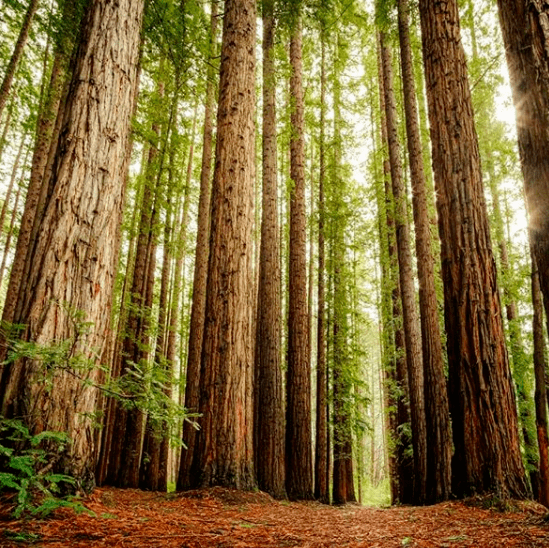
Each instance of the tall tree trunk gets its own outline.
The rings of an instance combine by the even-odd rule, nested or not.
[[[5,72],[3,80],[0,86],[0,116],[1,116],[8,98],[17,67],[21,58],[25,46],[27,41],[32,22],[39,5],[39,0],[30,0],[28,7],[23,20],[20,32],[11,57]]]
[[[435,283],[434,261],[431,246],[431,238],[425,179],[413,69],[409,30],[408,0],[398,0],[398,20],[407,140],[411,178],[417,264],[419,287],[419,300],[424,377],[427,437],[427,473],[426,502],[436,502],[448,499],[451,493],[451,466],[452,446],[448,399]]]
[[[325,177],[325,123],[326,101],[325,36],[325,31],[323,27],[320,36],[321,41],[320,122],[319,163],[318,229],[318,312],[317,335],[317,378],[316,395],[317,399],[316,412],[315,475],[315,487],[314,494],[316,499],[323,503],[329,503],[328,466],[328,426],[327,403],[327,381],[325,295],[325,195],[324,191]]]
[[[209,244],[210,206],[213,127],[213,114],[215,103],[215,65],[211,64],[208,73],[204,119],[202,157],[200,180],[200,192],[198,210],[196,248],[194,270],[192,303],[189,333],[189,340],[185,394],[185,407],[192,412],[197,412],[199,403],[200,367],[200,359],[202,348],[205,317],[206,287],[207,283]],[[182,449],[179,473],[177,484],[178,489],[188,488],[191,482],[190,475],[195,444],[196,428],[186,420],[183,426],[183,442],[186,446]],[[210,59],[214,58],[216,54],[217,28],[217,1],[213,0],[211,4],[210,45]]]
[[[290,81],[290,93],[293,103],[291,118],[292,136],[290,144],[291,164],[290,174],[293,184],[290,200],[289,300],[288,331],[287,411],[286,416],[286,489],[290,499],[309,500],[313,498],[312,444],[311,417],[311,391],[307,296],[306,233],[306,213],[304,163],[304,108],[302,82],[302,50],[301,21],[296,21],[290,41],[290,62],[292,69]]]
[[[391,176],[394,201],[400,286],[401,290],[404,334],[405,335],[412,430],[412,441],[414,452],[414,503],[419,504],[427,503],[427,437],[425,407],[425,387],[422,357],[422,345],[420,328],[415,303],[415,290],[409,228],[407,220],[407,200],[404,187],[396,115],[396,106],[393,88],[393,81],[390,50],[386,44],[382,32],[380,38],[385,100],[385,111],[387,122]]]
[[[420,0],[421,25],[436,189],[445,301],[445,316],[449,369],[449,390],[455,454],[452,461],[454,494],[461,497],[471,493],[495,492],[502,496],[526,497],[528,493],[520,451],[515,397],[505,344],[501,309],[483,189],[479,153],[464,51],[460,38],[458,9],[456,0]]]
[[[525,188],[526,199],[529,216],[529,227],[546,313],[549,318],[549,219],[547,215],[549,208],[549,159],[546,153],[549,142],[549,27],[546,20],[549,15],[549,6],[543,0],[510,0],[506,2],[498,0],[499,13],[516,115],[518,143]]]
[[[380,123],[381,143],[384,150],[383,159],[383,176],[380,187],[376,193],[379,218],[379,228],[381,249],[386,249],[386,264],[382,261],[382,271],[387,282],[387,309],[386,342],[388,354],[387,359],[387,373],[391,381],[391,395],[395,402],[396,411],[395,416],[391,418],[393,436],[396,443],[395,457],[396,473],[396,482],[394,503],[409,504],[413,503],[414,466],[411,445],[409,394],[405,337],[404,338],[400,285],[398,271],[398,260],[396,246],[395,218],[390,179],[390,165],[388,153],[388,137],[380,43],[378,39],[378,75],[381,122]]]
[[[253,428],[247,421],[253,409],[251,389],[252,339],[252,290],[251,275],[253,208],[255,165],[255,46],[256,6],[254,0],[227,0],[225,7],[220,74],[220,87],[217,126],[216,158],[213,181],[210,234],[210,249],[206,295],[207,318],[205,322],[201,363],[199,421],[201,428],[197,435],[191,478],[195,486],[218,485],[248,490],[255,486],[253,455]]]
[[[52,172],[52,192],[39,222],[40,230],[29,256],[30,274],[22,286],[15,321],[26,326],[21,338],[40,345],[58,341],[74,340],[67,359],[89,360],[94,364],[102,351],[109,325],[113,283],[118,256],[117,239],[122,212],[125,179],[129,158],[128,140],[131,116],[134,110],[138,76],[138,60],[143,0],[122,0],[116,4],[95,0],[88,7],[84,22],[69,95],[63,117],[63,131],[59,139]],[[82,372],[73,370],[66,362],[50,371],[47,382],[43,382],[44,365],[30,358],[21,358],[7,367],[2,402],[2,411],[5,416],[23,417],[31,432],[50,430],[67,432],[72,441],[53,468],[69,473],[80,480],[83,489],[93,487],[94,452],[92,414],[95,410],[97,389],[78,378],[83,375],[93,383],[98,377],[98,368]],[[84,334],[75,321],[74,310],[79,311],[88,328]]]
[[[545,351],[545,341],[543,323],[543,305],[536,264],[531,247],[532,265],[531,281],[532,285],[533,324],[534,360],[536,425],[539,451],[539,484],[537,501],[549,508],[549,448],[547,414],[547,404],[545,374],[547,366]]]
[[[275,32],[274,3],[266,1],[263,5],[263,133],[262,137],[263,177],[262,210],[256,342],[256,363],[255,408],[254,426],[256,434],[254,438],[254,452],[258,484],[259,488],[278,498],[285,498],[284,422],[281,351],[280,251],[278,217],[276,103],[276,90],[274,44]]]

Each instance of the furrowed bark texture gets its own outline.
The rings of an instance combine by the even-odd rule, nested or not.
[[[415,292],[409,228],[407,220],[407,201],[404,187],[396,115],[396,106],[393,88],[393,80],[391,64],[391,54],[382,33],[380,39],[385,101],[385,112],[387,120],[387,126],[395,224],[403,318],[403,324],[406,348],[412,432],[412,441],[414,452],[414,502],[421,505],[427,501],[427,438],[425,408],[425,392],[421,334],[415,302]]]
[[[451,493],[451,466],[452,444],[447,390],[435,284],[434,260],[431,245],[430,223],[428,209],[419,122],[413,70],[413,63],[409,31],[408,0],[398,0],[398,20],[407,140],[411,178],[419,293],[419,300],[424,378],[427,441],[427,472],[426,501],[432,503],[448,499]]]
[[[255,169],[254,152],[256,6],[254,0],[227,0],[225,9],[221,58],[216,153],[213,183],[210,234],[210,249],[206,298],[206,316],[201,364],[199,420],[201,429],[198,433],[191,477],[195,486],[219,485],[241,489],[255,488],[252,425],[248,421],[253,412],[251,387],[252,345],[252,282],[251,277],[254,182]]]
[[[118,255],[117,236],[122,210],[125,178],[129,157],[128,140],[130,121],[133,112],[138,72],[138,55],[143,7],[143,0],[122,0],[115,4],[100,0],[94,0],[87,10],[68,100],[64,111],[62,129],[53,166],[51,186],[52,192],[39,222],[40,230],[28,257],[29,273],[22,286],[15,321],[26,326],[23,336],[25,340],[46,344],[77,339],[69,355],[97,361],[102,351],[110,321],[111,296]],[[79,478],[87,489],[93,485],[94,451],[92,420],[86,415],[95,412],[96,389],[81,382],[72,369],[45,371],[43,365],[30,359],[21,359],[9,366],[6,388],[2,402],[2,412],[8,416],[24,417],[32,432],[47,430],[66,431],[72,439],[68,452],[56,467]],[[88,332],[79,335],[73,312],[78,311],[89,325]],[[94,367],[91,371],[75,372],[94,381],[99,375]]]
[[[293,184],[290,200],[289,296],[288,337],[287,405],[286,420],[286,488],[289,499],[308,500],[313,498],[313,486],[311,412],[311,390],[308,321],[307,292],[306,237],[305,168],[304,151],[304,114],[302,80],[302,50],[301,23],[297,22],[290,41],[290,61],[292,68],[292,74],[290,80],[290,93],[293,103],[291,118],[292,136],[290,147],[291,164],[290,173]]]
[[[420,0],[421,27],[433,154],[433,166],[436,188],[445,301],[445,321],[448,338],[449,391],[455,453],[452,461],[454,494],[461,497],[472,493],[495,492],[502,496],[526,497],[528,493],[520,451],[516,406],[503,329],[502,316],[482,182],[478,143],[475,127],[464,51],[460,37],[458,9],[455,0]]]
[[[539,451],[539,488],[537,494],[537,501],[549,508],[549,450],[546,389],[545,373],[547,366],[545,351],[545,341],[543,323],[543,304],[536,263],[531,245],[532,265],[531,281],[532,289],[533,319],[534,364],[536,427]]]
[[[408,433],[409,429],[401,426],[411,423],[409,403],[409,391],[406,352],[402,312],[400,283],[399,282],[395,224],[390,175],[390,165],[388,151],[388,137],[383,80],[383,75],[380,43],[377,39],[379,97],[381,118],[380,123],[381,144],[384,150],[383,159],[383,177],[380,191],[378,206],[383,215],[379,222],[385,223],[385,230],[380,229],[380,233],[387,238],[387,289],[390,300],[390,307],[389,326],[392,331],[390,337],[391,363],[389,367],[389,372],[394,383],[391,388],[396,402],[396,413],[393,434],[396,444],[395,453],[396,467],[397,495],[395,500],[403,504],[411,504],[413,500],[414,467],[412,450],[410,451],[411,437]]]
[[[285,498],[284,422],[281,351],[280,251],[278,217],[276,102],[275,58],[274,53],[275,21],[272,2],[263,2],[263,134],[262,139],[263,157],[261,241],[260,254],[256,345],[256,380],[255,393],[256,403],[254,452],[258,484],[259,488],[277,498]]]

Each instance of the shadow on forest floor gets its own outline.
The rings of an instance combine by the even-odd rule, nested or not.
[[[503,512],[460,502],[448,502],[428,507],[397,507],[385,509],[352,505],[332,507],[316,503],[293,503],[274,500],[264,493],[240,492],[218,488],[174,494],[155,493],[107,488],[97,489],[84,503],[96,515],[76,514],[66,509],[57,510],[53,516],[42,520],[14,520],[7,517],[6,506],[0,508],[0,547],[4,548],[31,545],[51,548],[118,547],[130,548],[293,547],[375,547],[386,548],[417,547],[425,548],[498,547],[549,547],[549,522],[545,508],[533,503],[517,503],[511,511]]]

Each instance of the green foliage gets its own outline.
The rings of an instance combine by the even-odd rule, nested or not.
[[[62,432],[43,431],[33,436],[21,421],[0,417],[0,492],[15,492],[15,507],[13,513],[16,518],[26,515],[46,516],[59,507],[67,507],[79,512],[86,511],[85,507],[74,497],[61,496],[68,486],[76,486],[76,480],[68,475],[52,472],[52,463],[57,461],[70,443],[68,436]]]

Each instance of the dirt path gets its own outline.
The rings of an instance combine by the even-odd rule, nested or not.
[[[291,503],[274,501],[262,493],[242,493],[217,488],[211,490],[172,495],[131,490],[97,489],[85,504],[96,516],[82,514],[78,516],[66,510],[57,511],[56,517],[27,523],[3,519],[0,523],[0,547],[4,548],[29,545],[56,548],[118,547],[123,548],[300,547],[369,547],[397,548],[408,547],[434,548],[489,547],[549,547],[549,520],[544,510],[534,503],[522,505],[522,511],[500,512],[451,502],[423,508],[407,507],[384,509],[355,506],[331,507],[315,503]],[[8,539],[23,528],[29,541],[18,542]]]

